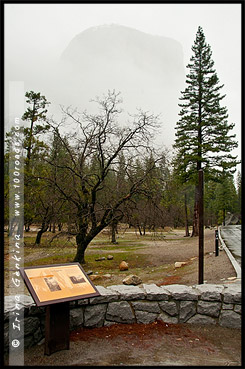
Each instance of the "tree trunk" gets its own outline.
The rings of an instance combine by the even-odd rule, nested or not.
[[[14,231],[15,226],[15,222],[13,218],[10,222],[9,227],[9,236],[12,236]]]
[[[74,262],[79,262],[81,264],[85,264],[85,251],[88,245],[88,244],[85,240],[84,236],[79,233],[78,233],[76,237],[77,248],[77,252],[75,258],[74,257]]]
[[[74,262],[78,262],[82,264],[85,264],[85,252],[89,244],[92,240],[102,229],[106,227],[106,225],[102,227],[97,226],[96,228],[90,230],[89,234],[86,235],[86,234],[83,230],[81,231],[76,235],[77,251],[75,258],[74,257]]]
[[[43,233],[45,233],[48,229],[49,225],[45,222],[43,222],[42,225],[41,229],[38,231],[36,239],[35,244],[39,245],[41,242],[41,238]]]
[[[18,231],[17,229],[18,235],[20,235],[21,238],[23,238],[24,230],[24,219],[21,219],[21,220],[18,225]]]
[[[189,237],[190,235],[189,231],[188,218],[187,200],[187,195],[185,192],[184,196],[185,204],[185,237]]]
[[[117,221],[112,221],[111,226],[112,238],[111,243],[116,244],[117,244],[116,238],[117,228]]]
[[[196,186],[195,191],[195,202],[194,207],[193,224],[192,237],[194,236],[198,236],[199,232],[198,231],[198,195],[199,191],[198,190],[198,186]]]
[[[38,232],[37,235],[36,239],[35,244],[37,244],[39,245],[41,241],[42,234],[46,232],[48,230],[50,222],[49,207],[49,205],[46,209],[45,215],[44,215],[41,228]]]
[[[140,235],[141,237],[142,235],[142,233],[140,225],[138,223],[138,227]]]

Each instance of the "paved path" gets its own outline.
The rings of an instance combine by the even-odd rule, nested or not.
[[[241,244],[242,246],[241,239],[241,225],[229,225],[227,226],[222,226],[221,229],[221,235],[226,245],[240,266],[241,266]]]

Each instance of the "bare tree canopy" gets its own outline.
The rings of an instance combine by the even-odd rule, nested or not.
[[[160,156],[154,152],[152,141],[160,119],[152,114],[138,110],[137,114],[131,117],[131,122],[126,125],[119,124],[118,117],[122,111],[120,105],[122,101],[119,93],[108,91],[107,95],[95,100],[99,107],[99,113],[95,114],[81,113],[71,108],[63,109],[63,120],[59,125],[49,122],[53,129],[55,138],[58,143],[59,151],[54,159],[48,159],[49,164],[55,169],[55,176],[49,172],[49,181],[53,183],[59,193],[72,207],[72,216],[76,225],[76,231],[77,253],[74,260],[83,263],[85,250],[93,238],[104,228],[114,220],[119,221],[124,216],[123,207],[125,203],[131,201],[136,194],[145,191],[143,185],[150,173],[155,167],[156,161],[160,160]],[[151,154],[154,159],[149,167],[142,172],[137,171],[137,160],[145,158]],[[118,186],[122,169],[120,162],[123,154],[124,160],[124,172],[127,179],[125,186]],[[61,134],[63,127],[72,127],[73,132]]]

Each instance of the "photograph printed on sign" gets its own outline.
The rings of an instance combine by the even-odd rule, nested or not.
[[[84,283],[86,283],[85,279],[81,276],[69,276],[69,277],[73,284]]]
[[[61,289],[57,281],[52,277],[47,277],[49,278],[44,278],[44,279],[48,286],[51,292],[57,291],[61,290]]]

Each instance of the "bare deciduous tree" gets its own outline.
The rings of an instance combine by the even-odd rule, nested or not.
[[[63,109],[64,117],[61,125],[55,125],[50,122],[66,154],[60,163],[49,161],[49,165],[55,165],[59,170],[55,178],[55,186],[64,199],[70,204],[75,218],[77,251],[74,261],[84,263],[85,251],[92,240],[99,232],[114,221],[120,221],[123,216],[123,207],[125,203],[130,201],[135,195],[141,191],[145,180],[154,167],[155,163],[139,176],[131,175],[136,171],[135,160],[149,154],[153,149],[151,141],[158,125],[159,117],[139,110],[137,114],[131,117],[132,122],[124,126],[118,123],[118,118],[121,112],[120,105],[121,101],[119,93],[108,91],[108,94],[96,99],[100,109],[98,114],[81,113],[70,108]],[[123,190],[117,191],[115,185],[118,172],[120,157],[124,154],[125,168],[128,175],[128,184]],[[71,123],[74,132],[62,134],[63,124],[67,127]],[[49,181],[54,181],[52,176]]]

